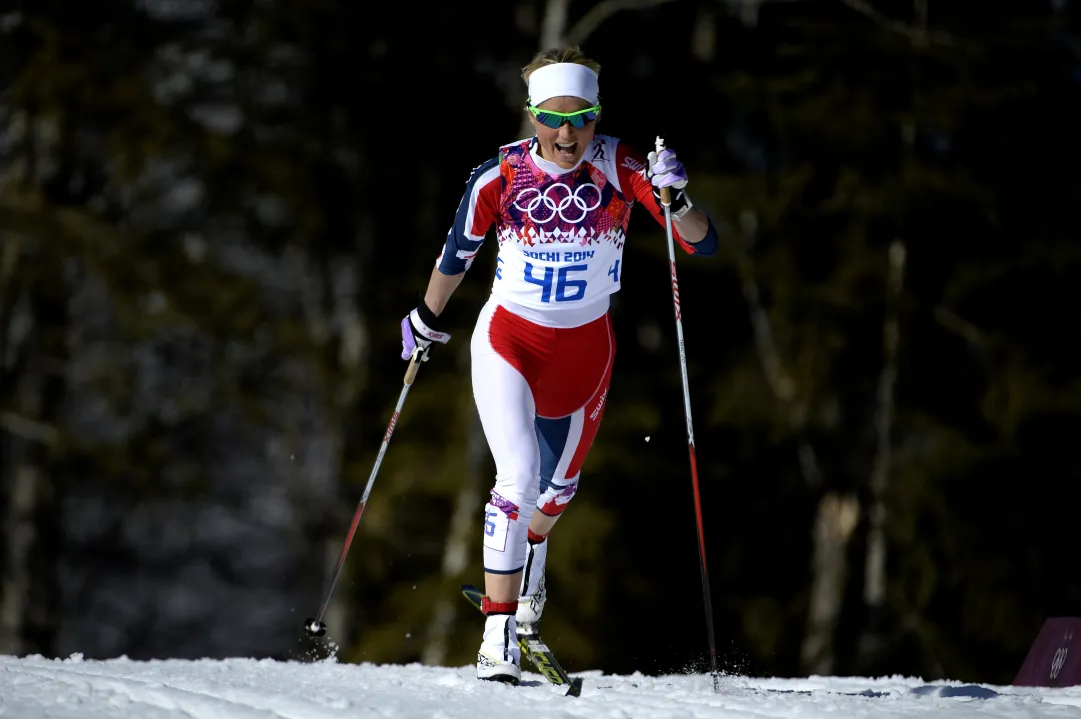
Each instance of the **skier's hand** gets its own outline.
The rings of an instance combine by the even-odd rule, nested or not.
[[[418,307],[410,312],[401,322],[402,334],[402,359],[407,360],[411,358],[416,350],[420,349],[424,361],[428,360],[428,351],[432,342],[447,343],[450,338],[450,334],[438,331],[435,327],[437,323],[437,316],[427,307],[422,296]]]
[[[686,169],[673,150],[666,148],[659,153],[652,151],[647,156],[648,163],[647,178],[651,181],[653,193],[658,206],[663,211],[663,205],[661,200],[660,187],[670,187],[671,214],[674,219],[681,219],[693,206],[685,191],[688,181]]]

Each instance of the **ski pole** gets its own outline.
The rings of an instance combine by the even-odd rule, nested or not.
[[[706,561],[703,519],[697,469],[687,366],[675,257],[671,208],[670,187],[660,187],[661,203],[664,209],[675,319],[677,333],[686,424],[698,536],[699,557],[706,619],[707,635],[711,658],[711,668],[714,690],[719,691],[719,678],[707,565]],[[658,135],[655,150],[658,156],[664,148],[664,140]]]
[[[418,346],[414,351],[404,377],[404,384],[388,426],[371,472],[361,498],[357,506],[335,569],[328,586],[317,616],[305,619],[304,628],[309,635],[319,637],[326,633],[326,626],[323,620],[333,591],[342,571],[346,557],[373,485],[376,476],[388,446],[406,398],[415,378],[426,351]]]

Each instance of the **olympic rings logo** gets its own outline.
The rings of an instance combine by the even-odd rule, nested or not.
[[[516,208],[526,213],[534,223],[545,224],[558,217],[566,223],[578,224],[592,211],[601,205],[601,192],[595,184],[587,183],[580,185],[573,190],[565,183],[556,183],[546,188],[544,192],[532,187],[521,190],[513,203]],[[590,204],[580,194],[584,190],[592,190],[595,194],[595,200]],[[546,208],[548,217],[541,219],[534,214],[534,210],[542,206]],[[574,214],[581,214],[573,220],[564,213],[570,208],[574,208]],[[557,200],[559,193],[551,194],[560,188],[566,191],[566,195]],[[523,207],[520,203],[528,197],[528,201]]]

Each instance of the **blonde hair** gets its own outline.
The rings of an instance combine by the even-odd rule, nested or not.
[[[570,45],[565,47],[545,50],[537,53],[528,65],[523,68],[521,76],[523,81],[528,85],[528,78],[535,70],[548,65],[559,63],[576,63],[587,67],[599,76],[601,68],[599,63],[585,56],[577,45]]]

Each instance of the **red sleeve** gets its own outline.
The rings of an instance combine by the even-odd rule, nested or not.
[[[621,141],[617,146],[617,166],[619,185],[624,195],[632,197],[648,210],[661,227],[665,227],[664,213],[653,195],[652,185],[646,176],[647,161],[645,156]],[[681,237],[673,221],[673,238],[687,254],[695,254],[694,248]]]

